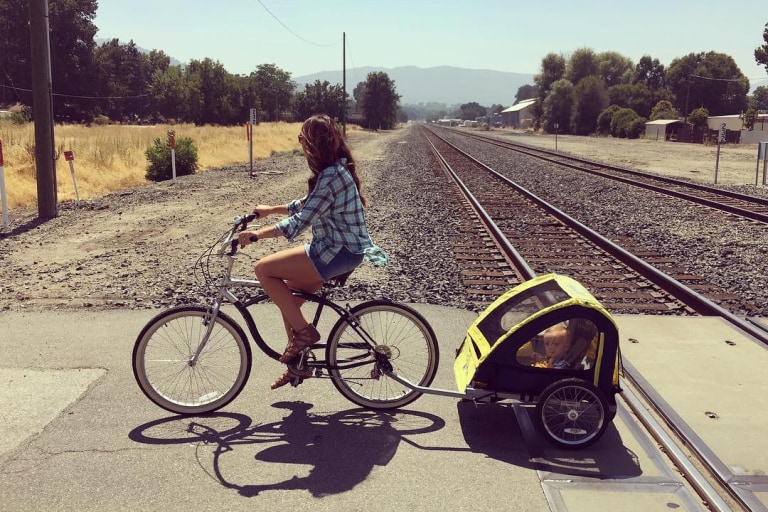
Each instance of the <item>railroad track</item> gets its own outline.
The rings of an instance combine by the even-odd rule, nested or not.
[[[662,255],[621,247],[614,241],[606,239],[502,176],[434,133],[424,132],[436,158],[456,185],[454,194],[467,210],[466,221],[457,234],[454,249],[468,293],[480,307],[516,284],[542,273],[556,272],[568,275],[583,283],[611,313],[633,313],[719,316],[762,343],[768,345],[768,335],[764,330],[730,311],[727,307],[750,309],[735,296],[707,283],[703,277],[691,275]],[[622,407],[640,420],[693,490],[711,510],[732,510],[734,503],[745,510],[767,510],[743,479],[735,478],[730,470],[684,422],[643,377],[630,365],[624,370]]]
[[[454,142],[462,138],[470,139],[569,168],[685,200],[735,215],[741,218],[768,224],[768,199],[735,192],[702,184],[611,165],[523,144],[480,135],[442,128],[451,135]]]

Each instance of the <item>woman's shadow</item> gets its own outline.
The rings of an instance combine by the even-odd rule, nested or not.
[[[203,469],[223,486],[237,490],[241,495],[251,497],[270,490],[307,490],[316,497],[342,493],[350,490],[365,480],[375,466],[386,466],[393,457],[404,435],[434,432],[444,427],[444,421],[438,417],[420,412],[405,411],[389,412],[354,409],[326,415],[309,413],[312,404],[301,402],[277,402],[271,406],[289,411],[288,415],[280,422],[252,425],[248,416],[223,413],[200,417],[177,417],[165,418],[138,427],[128,436],[134,441],[152,444],[188,443],[194,439],[198,441],[197,459]],[[269,444],[252,456],[259,463],[303,465],[311,468],[305,476],[296,476],[273,483],[236,483],[246,475],[244,471],[234,472],[223,470],[224,455],[242,451],[260,444]],[[152,437],[157,432],[171,432],[162,439]],[[225,422],[238,424],[233,428],[221,427]],[[213,457],[201,456],[201,452],[210,451]],[[278,471],[265,471],[259,473],[272,474]]]

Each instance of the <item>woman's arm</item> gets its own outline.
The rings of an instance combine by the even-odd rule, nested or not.
[[[268,205],[257,205],[252,212],[258,214],[259,218],[263,218],[268,216],[277,214],[284,215],[288,215],[288,209],[286,205],[276,205],[272,206]]]

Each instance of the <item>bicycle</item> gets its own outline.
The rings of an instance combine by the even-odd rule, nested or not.
[[[238,250],[237,234],[258,216],[248,214],[233,218],[231,227],[198,258],[194,268],[200,271],[206,284],[216,291],[210,306],[178,306],[162,312],[151,319],[140,332],[135,343],[132,358],[134,376],[143,393],[159,407],[177,414],[197,415],[213,412],[231,403],[245,387],[251,371],[253,357],[246,333],[232,317],[221,309],[224,304],[231,304],[241,316],[255,345],[270,358],[277,360],[283,354],[267,343],[258,330],[257,319],[248,308],[272,303],[266,293],[241,298],[232,291],[236,289],[253,290],[261,286],[258,280],[233,278],[232,273]],[[439,360],[438,344],[433,330],[425,318],[411,307],[385,299],[368,300],[354,306],[338,304],[329,298],[333,290],[344,285],[349,273],[326,281],[316,294],[292,289],[294,296],[304,301],[305,307],[313,308],[312,323],[317,327],[323,312],[332,310],[337,317],[326,342],[307,346],[288,364],[294,376],[291,385],[298,386],[310,375],[315,378],[329,378],[339,392],[356,405],[371,409],[392,409],[404,406],[419,398],[423,392],[389,376],[390,371],[423,389],[430,385],[437,371]],[[214,256],[224,259],[224,268],[218,280],[212,275],[210,265]],[[325,349],[324,359],[318,358],[318,351]]]

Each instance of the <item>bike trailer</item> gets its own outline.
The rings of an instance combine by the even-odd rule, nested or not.
[[[615,393],[619,392],[620,359],[618,331],[613,319],[606,309],[576,280],[563,275],[547,274],[525,282],[506,292],[483,311],[469,329],[454,361],[454,372],[458,390],[478,401],[497,401],[513,396],[522,401],[537,401],[537,424],[554,443],[567,448],[587,446],[599,438],[616,411]],[[573,420],[572,424],[556,425],[565,418]]]

